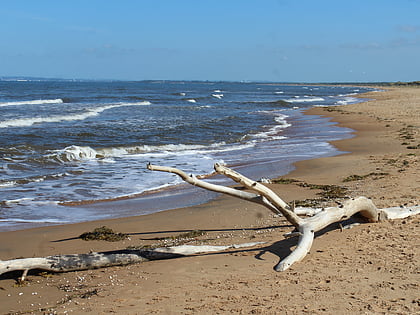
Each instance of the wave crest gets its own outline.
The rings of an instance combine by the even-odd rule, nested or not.
[[[64,103],[63,99],[51,99],[45,100],[40,99],[40,100],[20,101],[2,102],[0,103],[0,107],[11,106],[29,105],[33,105],[52,104],[59,104]]]
[[[59,161],[60,162],[64,163],[68,162],[88,160],[97,159],[98,155],[97,151],[87,146],[79,146],[74,145],[67,147],[49,156],[49,157]]]
[[[325,101],[325,99],[321,97],[317,97],[306,96],[302,97],[297,97],[285,100],[288,102],[291,103],[311,102],[318,102]]]
[[[113,104],[96,108],[90,109],[84,112],[66,115],[62,115],[46,117],[38,117],[15,119],[7,120],[0,123],[0,128],[17,127],[28,127],[34,125],[34,124],[47,123],[66,121],[71,121],[84,120],[90,117],[99,115],[101,113],[106,110],[126,106],[142,106],[151,105],[150,101],[141,101],[143,102],[126,103],[122,102],[122,103]]]

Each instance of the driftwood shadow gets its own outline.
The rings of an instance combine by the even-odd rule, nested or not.
[[[292,226],[289,224],[285,224],[283,225],[278,225],[262,227],[252,228],[236,228],[214,229],[200,229],[200,231],[208,233],[209,232],[224,232],[247,231],[261,231],[270,229],[287,228]],[[193,231],[193,229],[185,229],[181,230],[167,230],[153,231],[139,232],[125,233],[129,236],[146,235],[157,235],[175,233],[185,233]],[[74,240],[80,239],[81,238],[78,236],[50,241],[52,243],[56,243]],[[154,240],[161,239],[161,237],[157,237],[153,238],[138,238],[141,240]]]

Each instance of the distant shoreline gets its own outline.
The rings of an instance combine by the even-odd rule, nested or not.
[[[48,78],[42,77],[20,76],[0,76],[0,81],[40,81],[38,82],[47,81],[81,82],[215,82],[213,83],[222,82],[233,82],[252,83],[284,85],[326,85],[335,86],[339,85],[348,86],[391,86],[420,86],[420,81],[411,81],[403,82],[405,81],[386,82],[388,81],[380,82],[331,82],[290,82],[286,81],[282,82],[271,81],[251,80],[243,81],[239,80],[235,81],[227,80],[229,81],[221,80],[182,80],[180,79],[176,80],[164,79],[166,80],[158,79],[141,79],[135,80],[113,79],[94,79],[72,78]]]

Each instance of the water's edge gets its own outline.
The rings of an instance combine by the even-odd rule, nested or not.
[[[143,215],[159,212],[200,205],[204,204],[217,198],[219,194],[202,189],[186,184],[180,184],[175,186],[169,187],[158,192],[142,194],[137,197],[75,206],[66,206],[70,212],[94,212],[102,214],[99,218],[94,215],[90,217],[86,217],[86,220],[78,222],[70,222],[67,224],[90,221],[112,219]],[[302,156],[296,156],[287,160],[275,161],[268,161],[265,164],[251,167],[248,165],[239,165],[233,168],[251,178],[258,179],[262,177],[275,178],[288,174],[295,169],[294,163],[300,161],[330,156],[336,156],[345,153],[340,151],[331,144],[332,141],[351,138],[353,130],[348,128],[340,127],[330,121],[333,118],[306,114],[307,109],[301,110],[301,114],[291,121],[292,127],[285,129],[285,136],[289,136],[293,134],[296,138],[303,135],[296,130],[303,130],[303,132],[311,133],[310,129],[310,125],[316,125],[316,132],[333,133],[333,136],[325,135],[330,138],[322,142],[324,145],[329,147],[329,152],[320,155]],[[62,225],[62,223],[47,222],[16,222],[14,225],[1,227],[0,232],[26,229],[40,227],[58,225]],[[219,176],[215,178],[209,180],[226,185],[232,184],[232,182],[224,180]],[[156,172],[156,176],[159,176],[159,172]],[[324,126],[319,126],[321,122]],[[109,216],[103,214],[109,213]]]

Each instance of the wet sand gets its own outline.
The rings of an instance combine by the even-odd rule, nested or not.
[[[192,244],[209,244],[216,245],[262,241],[267,243],[251,248],[169,260],[157,261],[122,267],[48,275],[31,274],[24,286],[17,286],[13,274],[0,277],[0,313],[32,312],[41,314],[49,312],[83,314],[113,313],[122,314],[222,314],[227,313],[286,314],[317,313],[330,314],[360,313],[379,314],[406,314],[420,312],[419,287],[419,217],[374,224],[362,224],[350,230],[341,231],[336,225],[317,236],[310,254],[283,274],[273,271],[273,266],[293,249],[296,239],[284,239],[283,234],[293,229],[283,218],[275,217],[265,208],[226,196],[222,196],[206,204],[142,216],[0,233],[0,259],[111,250],[157,244],[164,245],[173,240],[163,238],[192,230],[202,230],[205,234],[188,241]],[[420,88],[393,88],[385,92],[372,92],[360,96],[376,100],[362,103],[330,108],[313,108],[306,113],[327,116],[341,125],[355,130],[355,138],[333,142],[335,147],[350,153],[332,157],[296,162],[296,170],[284,177],[312,184],[337,185],[347,188],[347,196],[363,195],[372,198],[378,208],[419,203]],[[130,235],[130,239],[118,242],[84,241],[77,237],[82,233],[103,225]],[[319,198],[319,190],[292,184],[270,184],[285,201]],[[360,180],[342,181],[352,175],[360,175]]]

